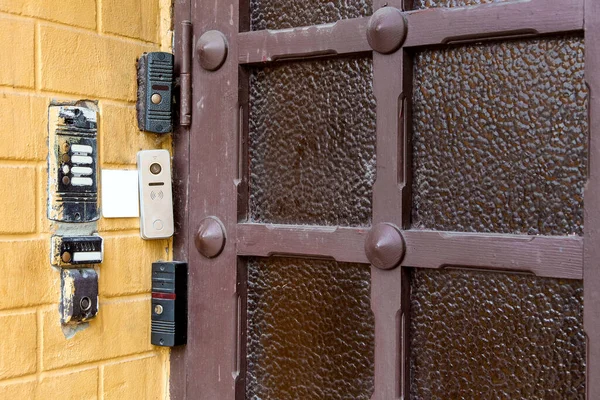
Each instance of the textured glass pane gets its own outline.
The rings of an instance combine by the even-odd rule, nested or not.
[[[525,400],[546,399],[585,399],[585,341],[583,327],[583,291],[582,282],[483,272],[413,270],[411,278],[411,356],[410,361],[411,383],[411,399],[521,399]]]
[[[372,189],[375,176],[375,101],[372,89],[372,63],[370,58],[344,58],[294,63],[289,63],[253,70],[250,79],[250,122],[249,131],[250,175],[250,217],[252,221],[274,223],[340,225],[353,226],[370,225]]]
[[[251,22],[252,30],[277,29],[282,29],[335,22],[342,19],[354,18],[368,16],[372,14],[372,0],[256,0],[250,0],[251,18]]]
[[[437,8],[438,7],[456,7],[471,6],[483,4],[495,3],[508,1],[510,0],[413,0],[413,9]]]
[[[413,227],[418,228],[461,231],[563,235],[583,233],[583,201],[587,156],[587,93],[584,81],[584,48],[582,38],[566,38],[503,42],[424,51],[416,55],[414,83],[413,184]]]
[[[326,261],[275,258],[271,259],[253,259],[248,262],[248,361],[246,398],[253,400],[275,399],[280,400],[312,399],[343,400],[368,400],[373,390],[374,360],[374,318],[370,309],[370,269],[368,265],[339,263],[332,261]]]

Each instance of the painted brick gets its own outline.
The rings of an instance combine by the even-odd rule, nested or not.
[[[37,381],[34,379],[29,381],[21,382],[0,383],[0,399],[15,399],[13,400],[27,399],[27,400],[35,398],[35,393]]]
[[[0,310],[5,309],[23,307],[42,304],[56,303],[60,292],[60,275],[49,265],[49,239],[44,240],[10,241],[0,241],[0,264],[3,268],[0,283]]]
[[[43,195],[37,198],[38,204],[37,210],[38,218],[38,228],[39,232],[48,233],[51,231],[52,221],[47,218],[48,194],[48,170],[47,163],[42,164],[44,165],[38,167],[38,181],[37,185],[40,191]]]
[[[31,167],[0,167],[0,208],[2,211],[2,218],[0,218],[0,233],[28,233],[35,232],[36,228],[36,220],[34,216],[36,215],[36,177],[35,168]]]
[[[101,138],[101,155],[103,163],[108,164],[125,164],[136,165],[136,152],[140,150],[164,148],[169,150],[171,146],[170,135],[162,135],[140,132],[137,127],[136,110],[134,106],[129,107],[103,104],[101,108],[100,136]]]
[[[0,347],[0,379],[2,379],[34,373],[36,372],[37,327],[35,310],[29,313],[2,315],[0,317],[0,336],[2,345]]]
[[[168,259],[168,240],[156,240],[146,241],[137,236],[106,237],[104,243],[105,257],[101,270],[99,286],[99,290],[102,296],[115,296],[129,294],[151,292],[151,262]]]
[[[40,97],[0,93],[0,139],[0,158],[14,160],[45,160],[47,152],[46,138],[47,134],[47,99]]]
[[[37,392],[36,400],[48,400],[52,399],[69,400],[88,400],[97,399],[98,385],[98,371],[96,367],[92,369],[83,370],[62,374],[42,375]],[[130,399],[135,399],[135,396]]]
[[[157,400],[162,398],[161,388],[162,386],[162,373],[160,357],[156,356],[137,360],[108,365],[104,367],[104,380],[103,384],[104,392],[104,400],[138,399],[151,400]]]
[[[140,229],[140,218],[101,218],[98,222],[98,229],[100,232],[105,231],[109,231],[107,232],[134,230]]]
[[[104,31],[115,34],[147,41],[151,42],[158,43],[159,29],[160,25],[159,20],[160,9],[158,0],[129,0],[125,2],[121,0],[103,0],[101,5],[102,7],[102,26]]]
[[[90,0],[0,0],[0,11],[54,21],[70,25],[93,29],[96,27],[96,0]]]
[[[114,231],[135,230],[139,230],[139,218],[100,218],[98,225],[98,229],[100,232],[105,231]]]
[[[0,85],[4,85],[18,87],[34,87],[34,23],[30,21],[18,20],[4,17],[0,17],[0,43],[2,43],[2,66],[0,69]]]
[[[153,349],[150,343],[150,297],[149,299],[120,301],[100,304],[98,317],[89,323],[89,327],[78,332],[71,339],[66,339],[60,326],[59,315],[56,309],[46,310],[43,315],[43,327],[44,331],[43,344],[43,366],[45,370],[52,369],[149,351]]]
[[[77,32],[61,27],[42,25],[40,29],[41,67],[41,83],[42,89],[47,90],[77,94],[90,97],[101,97],[134,101],[136,97],[136,59],[144,52],[157,50],[157,46],[137,44],[117,38],[103,37],[90,33]]]

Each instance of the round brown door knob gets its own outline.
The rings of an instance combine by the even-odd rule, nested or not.
[[[218,256],[222,251],[224,247],[226,239],[225,234],[225,230],[220,220],[215,217],[206,217],[201,222],[195,238],[195,245],[200,254],[208,258],[213,258]]]
[[[371,264],[376,267],[382,269],[392,269],[398,266],[404,257],[405,251],[405,242],[399,229],[392,225],[387,223],[381,223],[372,227],[366,238],[365,245],[365,249],[366,255]]]
[[[376,51],[383,54],[388,54],[394,52],[399,49],[406,39],[407,31],[407,22],[399,9],[392,7],[382,7],[373,14],[369,20],[367,28],[367,39],[371,48]]]
[[[220,68],[223,64],[227,57],[228,49],[228,43],[224,34],[215,30],[210,30],[201,35],[197,42],[196,49],[201,67],[206,70],[214,71]]]

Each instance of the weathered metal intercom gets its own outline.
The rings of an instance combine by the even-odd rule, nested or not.
[[[103,256],[103,241],[102,237],[96,235],[86,236],[64,236],[54,235],[51,239],[51,265],[63,267],[76,266],[83,264],[98,264],[102,262]]]
[[[166,133],[171,132],[173,127],[172,116],[173,64],[174,66],[174,58],[172,54],[163,52],[153,52],[149,53],[145,53],[139,58],[137,66],[138,70],[137,115],[139,129],[143,131],[158,133]]]
[[[69,324],[85,322],[95,317],[98,311],[98,276],[95,270],[91,268],[83,269],[63,269],[61,272],[61,283],[62,301],[60,306],[61,324]]]
[[[49,176],[48,189],[49,193],[48,210],[48,218],[55,221],[64,222],[85,222],[96,221],[99,217],[98,199],[97,121],[97,112],[87,107],[71,106],[50,106],[49,111],[49,143],[48,172]]]

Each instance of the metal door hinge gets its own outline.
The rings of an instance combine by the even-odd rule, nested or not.
[[[180,125],[186,127],[191,125],[191,109],[192,87],[191,71],[192,49],[192,24],[190,20],[186,20],[181,23],[182,40],[181,38],[181,62],[179,82],[180,84]]]

